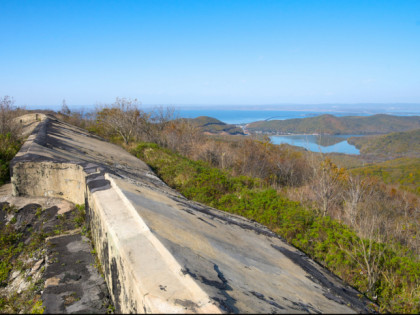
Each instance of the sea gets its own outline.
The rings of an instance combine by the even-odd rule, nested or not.
[[[214,106],[210,105],[182,106],[161,105],[162,108],[171,107],[175,109],[175,117],[184,118],[195,118],[201,116],[207,116],[215,118],[225,123],[237,125],[242,127],[249,123],[264,120],[283,120],[288,119],[313,117],[325,114],[330,114],[338,117],[345,116],[367,116],[377,114],[385,114],[401,116],[420,116],[420,104],[351,104],[347,105],[318,104],[314,105],[271,105],[267,106],[263,105],[254,106],[246,105],[227,105],[223,106],[219,105]],[[360,154],[359,150],[347,142],[348,137],[357,135],[343,135],[331,137],[326,141],[322,136],[308,135],[289,135],[285,136],[270,136],[272,143],[277,144],[285,143],[303,147],[310,151],[328,153],[335,152],[349,154]],[[76,110],[94,108],[91,106],[69,106],[71,110]],[[157,106],[144,105],[143,109],[148,112]],[[60,107],[50,109],[59,110]]]
[[[420,116],[420,104],[407,104],[399,105],[387,104],[383,106],[372,106],[362,104],[342,106],[322,105],[314,105],[303,107],[299,105],[293,106],[238,106],[217,106],[183,107],[185,106],[174,107],[176,112],[180,117],[187,118],[195,118],[201,116],[209,116],[220,120],[228,124],[242,125],[253,122],[263,120],[270,120],[272,119],[281,120],[297,118],[304,118],[313,117],[325,114],[330,114],[336,116],[367,116],[377,114],[385,114],[401,116]]]

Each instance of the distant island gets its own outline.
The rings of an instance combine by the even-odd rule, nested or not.
[[[371,135],[407,131],[420,128],[420,116],[396,116],[383,114],[379,114],[370,116],[348,116],[338,117],[328,114],[319,116],[299,119],[277,120],[259,121],[251,123],[246,126],[247,131],[254,133],[277,134],[305,134],[348,135]]]

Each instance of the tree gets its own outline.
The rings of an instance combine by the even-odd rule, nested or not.
[[[137,99],[116,98],[116,101],[112,105],[101,108],[97,113],[97,122],[106,130],[117,134],[121,137],[126,145],[136,137],[141,126],[149,123],[149,119],[150,115],[139,109],[140,104]]]
[[[69,108],[66,103],[65,99],[63,99],[62,103],[61,112],[62,114],[67,115],[69,116],[71,113],[71,112]]]
[[[327,215],[330,211],[340,200],[341,195],[342,191],[342,186],[344,174],[343,175],[344,170],[339,168],[334,164],[327,158],[318,165],[312,165],[313,174],[312,183],[311,187],[316,197],[322,216]]]
[[[155,107],[150,113],[147,123],[145,123],[138,125],[138,133],[142,140],[149,142],[154,142],[165,147],[167,144],[165,133],[165,130],[170,126],[168,125],[173,124],[175,119],[176,119],[175,110],[173,107],[169,107],[165,108],[161,106],[159,107]]]
[[[205,141],[199,128],[187,120],[181,119],[169,121],[164,129],[162,134],[162,138],[165,143],[164,145],[172,150],[176,151],[184,155],[189,156],[192,152],[197,150],[199,144],[204,143]]]
[[[354,227],[359,213],[359,208],[363,201],[373,194],[374,190],[371,184],[368,180],[368,178],[363,178],[359,175],[348,175],[345,189],[343,191],[344,206],[343,209],[346,217],[352,227]]]
[[[17,137],[20,127],[20,125],[14,121],[15,116],[16,118],[17,113],[16,109],[14,105],[14,99],[9,96],[5,96],[2,98],[0,98],[0,134],[6,134],[10,133],[12,137]]]
[[[383,213],[375,206],[376,211],[371,211],[371,209],[366,209],[365,211],[361,211],[360,210],[355,222],[355,227],[358,232],[359,237],[353,240],[351,246],[339,244],[340,248],[350,255],[359,266],[362,274],[366,275],[367,283],[366,292],[376,301],[376,287],[382,271],[382,266],[384,254],[387,248],[383,232],[381,230],[389,228],[391,227],[386,223],[390,221],[385,219]],[[366,205],[366,207],[373,207],[370,205]]]

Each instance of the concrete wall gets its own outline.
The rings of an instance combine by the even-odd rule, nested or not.
[[[82,167],[78,165],[67,163],[41,162],[19,162],[13,165],[12,187],[14,196],[33,196],[56,197],[62,198],[77,204],[85,204],[86,182],[86,175]]]
[[[79,204],[86,203],[88,218],[95,246],[105,273],[106,281],[117,311],[124,313],[250,313],[331,312],[336,313],[369,312],[365,300],[359,299],[357,291],[345,285],[336,277],[327,272],[314,262],[261,225],[187,200],[161,182],[145,164],[118,147],[89,134],[85,131],[59,121],[51,117],[46,117],[37,126],[11,164],[14,195],[60,197]]]

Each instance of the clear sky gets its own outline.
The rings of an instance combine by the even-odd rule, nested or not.
[[[15,98],[16,105],[60,105],[64,98],[69,105],[88,105],[98,103],[111,103],[118,97],[138,98],[143,104],[224,104],[343,103],[420,103],[420,1],[338,1],[262,1],[198,1],[44,1],[0,0],[0,96],[9,95]]]

